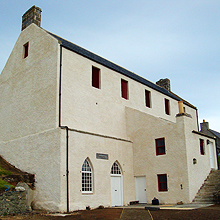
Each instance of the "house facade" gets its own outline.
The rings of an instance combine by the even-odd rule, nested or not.
[[[162,204],[173,204],[179,201],[190,204],[209,173],[211,169],[217,169],[217,164],[214,137],[199,132],[198,123],[197,108],[182,99],[173,93],[169,89],[153,83],[119,66],[41,28],[39,23],[29,18],[35,13],[40,21],[40,9],[34,6],[23,15],[23,29],[0,76],[0,154],[8,161],[20,169],[35,174],[36,183],[34,207],[54,211],[72,211],[88,207],[95,208],[100,205],[107,206],[121,206],[137,200],[141,203],[151,203],[152,198],[157,197]],[[213,148],[212,155],[208,148]]]
[[[220,133],[214,130],[209,128],[209,122],[206,122],[204,119],[202,123],[200,123],[200,129],[201,127],[200,132],[201,132],[210,136],[212,136],[216,138],[216,149],[218,154],[220,154]]]

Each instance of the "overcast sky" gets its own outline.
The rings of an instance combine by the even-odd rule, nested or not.
[[[199,118],[199,123],[204,119],[209,122],[210,128],[220,132],[220,64],[219,60],[220,54],[220,0],[61,0],[0,0],[0,28],[1,32],[0,37],[1,46],[0,55],[0,73],[6,62],[21,31],[21,17],[31,6],[35,5],[42,9],[42,19],[41,26],[45,29],[66,39],[123,67],[155,83],[157,81],[162,78],[169,78],[171,82],[171,90],[198,108]]]

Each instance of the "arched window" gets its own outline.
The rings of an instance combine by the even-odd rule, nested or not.
[[[82,167],[82,192],[92,192],[92,169],[90,164],[88,160],[89,159],[86,159],[83,164]]]
[[[111,174],[121,174],[121,170],[117,162],[113,162],[115,163],[113,164],[111,170]]]

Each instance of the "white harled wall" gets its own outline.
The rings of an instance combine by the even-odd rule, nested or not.
[[[175,116],[178,111],[178,102],[152,89],[116,72],[75,53],[63,48],[62,69],[62,124],[67,125],[71,128],[75,128],[92,132],[126,139],[127,137],[126,131],[125,106],[136,109],[157,117],[161,117],[174,123],[176,120]],[[100,89],[92,87],[92,65],[100,69],[101,76]],[[129,98],[128,100],[121,98],[121,78],[122,78],[128,81]],[[145,89],[151,91],[152,104],[152,108],[145,108]],[[164,108],[164,98],[170,99],[170,109],[171,115],[166,115]]]
[[[0,79],[0,154],[9,162],[24,171],[35,174],[36,182],[36,186],[34,204],[35,207],[57,211],[64,210],[61,204],[61,192],[62,190],[61,177],[60,133],[60,129],[56,127],[58,123],[58,106],[57,101],[58,95],[58,73],[59,65],[58,61],[59,53],[59,46],[57,41],[45,31],[33,24],[22,31],[1,74]],[[23,45],[29,42],[28,58],[23,59],[24,51]]]
[[[176,203],[180,201],[187,203],[191,202],[197,191],[201,186],[207,172],[195,182],[189,170],[189,161],[195,151],[199,149],[198,141],[199,136],[192,133],[193,130],[197,130],[197,114],[195,108],[184,105],[187,114],[191,114],[191,118],[185,115],[179,118],[175,117],[179,113],[177,101],[133,80],[103,66],[97,63],[63,48],[62,77],[62,124],[78,130],[96,134],[119,138],[132,141],[134,170],[129,171],[129,177],[133,184],[131,191],[135,199],[134,176],[146,176],[147,192],[148,204],[156,195],[162,203]],[[156,156],[155,147],[155,138],[165,137],[167,150],[166,155]],[[165,172],[168,177],[168,192],[158,192],[157,174],[164,174]],[[100,89],[92,87],[92,65],[100,69]],[[97,146],[93,147],[92,141],[88,139],[87,146],[88,152],[82,151],[81,166],[85,158],[92,152],[94,158],[98,150]],[[121,79],[128,80],[128,100],[121,98]],[[151,108],[145,107],[145,89],[151,92]],[[170,100],[170,115],[165,115],[164,100],[166,98]],[[82,206],[86,204],[87,199],[98,196],[99,190],[96,194],[84,196],[78,201],[82,201]],[[207,170],[210,171],[210,166],[207,157],[203,160]],[[103,147],[104,152],[108,152],[108,149],[113,147],[107,143]],[[77,150],[85,149],[79,144],[73,147]],[[122,142],[117,141],[120,149],[124,152]],[[109,154],[110,158],[117,155],[114,151]],[[103,204],[110,204],[110,197]],[[100,182],[98,175],[94,183]],[[198,172],[204,172],[200,165]],[[98,172],[97,166],[94,166],[94,171]],[[132,183],[124,180],[125,185]],[[124,191],[124,197],[128,193]],[[100,137],[99,142],[104,138]],[[78,205],[73,202],[73,206]],[[107,194],[104,198],[108,198]],[[92,136],[87,134],[88,137]]]
[[[71,131],[69,133],[69,173],[70,195],[70,210],[85,209],[88,205],[92,208],[96,208],[101,205],[106,206],[112,206],[111,201],[111,181],[110,177],[111,167],[116,160],[121,167],[123,175],[123,202],[124,206],[135,199],[134,187],[133,174],[133,154],[132,143],[126,141],[111,139],[113,138],[105,138],[93,135]],[[82,192],[81,187],[81,171],[83,163],[85,159],[89,160],[92,167],[93,185],[93,189],[92,193],[88,193]],[[96,153],[108,154],[108,160],[96,158]]]

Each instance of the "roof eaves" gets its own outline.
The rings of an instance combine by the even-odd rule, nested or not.
[[[209,135],[205,134],[204,133],[193,130],[192,133],[193,133],[203,136],[213,139],[217,139],[216,138]]]

